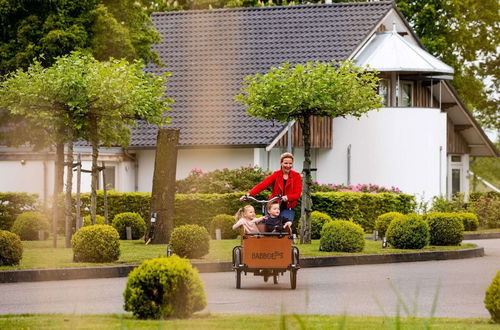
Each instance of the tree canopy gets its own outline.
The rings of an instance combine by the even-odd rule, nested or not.
[[[148,13],[140,4],[133,0],[53,0],[49,1],[41,0],[0,0],[0,76],[20,68],[27,68],[36,58],[45,68],[53,64],[58,56],[66,55],[75,50],[88,53],[101,60],[106,60],[110,58],[142,59],[146,62],[153,61],[158,62],[158,55],[150,49],[150,44],[159,41],[159,35],[152,27]]]
[[[145,72],[141,63],[137,61],[133,63],[123,60],[98,61],[91,56],[75,52],[67,56],[58,57],[52,66],[45,68],[37,61],[26,70],[19,69],[0,83],[0,106],[12,116],[24,119],[23,125],[27,128],[46,132],[46,142],[58,145],[74,142],[79,137],[91,142],[93,151],[92,178],[92,194],[93,216],[95,220],[95,194],[98,170],[97,160],[99,146],[128,145],[130,137],[130,128],[136,124],[136,119],[143,119],[160,127],[170,120],[165,114],[173,100],[165,97],[165,82],[168,75],[160,76]],[[58,147],[57,151],[60,155],[64,150]],[[56,177],[59,175],[56,166]]]
[[[334,117],[351,115],[358,118],[363,114],[380,106],[380,96],[376,93],[378,80],[375,72],[355,67],[351,61],[337,63],[333,61],[329,63],[321,62],[310,62],[293,66],[288,63],[284,63],[280,66],[271,68],[269,72],[264,75],[259,74],[248,76],[245,80],[243,89],[244,93],[237,96],[237,99],[246,105],[250,115],[257,117],[285,122],[309,116]]]

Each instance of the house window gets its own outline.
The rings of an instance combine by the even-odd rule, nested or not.
[[[461,162],[462,160],[461,161],[461,156],[457,155],[453,155],[455,156],[451,156],[451,161],[454,162]]]
[[[115,166],[110,166],[106,165],[104,171],[104,173],[106,181],[106,189],[109,190],[115,190],[116,188],[115,172],[116,168]],[[100,174],[98,177],[98,186],[102,189],[103,189],[102,180],[102,170]]]
[[[383,106],[389,106],[389,81],[386,79],[381,79],[378,88],[378,94],[381,96],[382,100],[381,102]]]
[[[457,168],[453,169],[452,168],[451,188],[451,192],[452,196],[461,191],[460,186],[461,186],[460,181],[461,174],[461,170]]]
[[[412,106],[412,102],[413,96],[412,98],[413,86],[413,82],[409,81],[400,81],[399,86],[397,90],[396,96],[397,100],[397,105],[401,107],[410,107]]]

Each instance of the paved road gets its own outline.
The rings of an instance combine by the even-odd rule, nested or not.
[[[485,290],[500,267],[500,239],[473,241],[485,248],[486,257],[472,259],[372,265],[366,265],[301,269],[298,274],[298,285],[295,291],[289,290],[289,277],[280,277],[280,284],[264,283],[261,277],[255,277],[250,274],[242,278],[242,290],[234,289],[234,273],[218,273],[200,274],[206,285],[208,304],[206,311],[217,313],[233,313],[256,314],[288,312],[317,314],[380,315],[395,315],[399,305],[402,314],[416,315],[426,317],[431,315],[433,302],[437,298],[437,307],[433,316],[448,317],[490,317],[483,303]],[[121,313],[123,301],[122,294],[127,278],[104,279],[4,284],[0,284],[0,314],[14,313]]]

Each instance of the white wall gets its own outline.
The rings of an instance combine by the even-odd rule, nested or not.
[[[253,165],[254,161],[254,148],[240,148],[212,149],[205,148],[201,149],[180,149],[178,153],[176,173],[176,179],[186,178],[193,168],[201,168],[202,171],[207,172],[217,169],[229,168],[230,169],[237,168],[248,165]],[[139,176],[138,191],[149,192],[152,190],[152,181],[154,169],[155,154],[155,150],[141,150],[136,153],[138,160],[138,170]]]
[[[426,199],[446,192],[446,113],[441,113],[439,109],[419,108],[385,108],[378,111],[373,111],[359,120],[352,118],[335,118],[333,124],[333,149],[319,151],[317,180],[321,183],[347,184],[347,147],[351,144],[351,184],[378,184],[389,188],[394,185],[406,193],[424,195]],[[440,154],[440,145],[442,150]]]
[[[41,160],[25,160],[23,165],[20,160],[14,161],[0,161],[0,192],[20,192],[37,193],[42,201],[44,198],[44,181],[45,183],[48,195],[52,194],[53,188],[53,180],[54,164],[51,160],[46,162],[46,176],[44,176],[44,162]]]

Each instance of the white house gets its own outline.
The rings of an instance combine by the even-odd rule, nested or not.
[[[167,94],[175,100],[171,114],[173,127],[180,129],[177,178],[183,178],[195,167],[208,171],[220,168],[234,168],[250,164],[273,170],[279,168],[279,155],[288,148],[288,131],[291,132],[290,144],[296,157],[295,168],[301,171],[303,151],[299,125],[284,125],[250,117],[234,97],[240,90],[244,77],[250,74],[267,72],[271,66],[276,66],[284,62],[297,63],[316,60],[323,61],[352,59],[359,65],[369,65],[379,71],[382,79],[379,90],[384,99],[383,109],[369,113],[359,120],[348,118],[314,118],[312,124],[313,163],[315,179],[321,183],[349,184],[368,183],[397,187],[407,193],[422,194],[427,197],[468,191],[469,156],[498,157],[498,152],[468,111],[449,82],[453,69],[427,52],[393,2],[373,2],[172,12],[154,13],[151,18],[164,39],[155,47],[166,66],[148,66],[147,70],[158,74],[167,71],[173,73],[167,84]],[[151,191],[157,129],[142,122],[133,131],[131,144],[127,149],[115,148],[101,150],[100,159],[106,162],[108,179],[112,188],[119,191]],[[47,196],[52,189],[53,154],[37,153],[0,147],[0,191],[28,191]],[[90,149],[84,145],[75,148],[77,153],[81,153],[85,168],[90,168]],[[83,177],[83,191],[90,191],[90,177]]]

